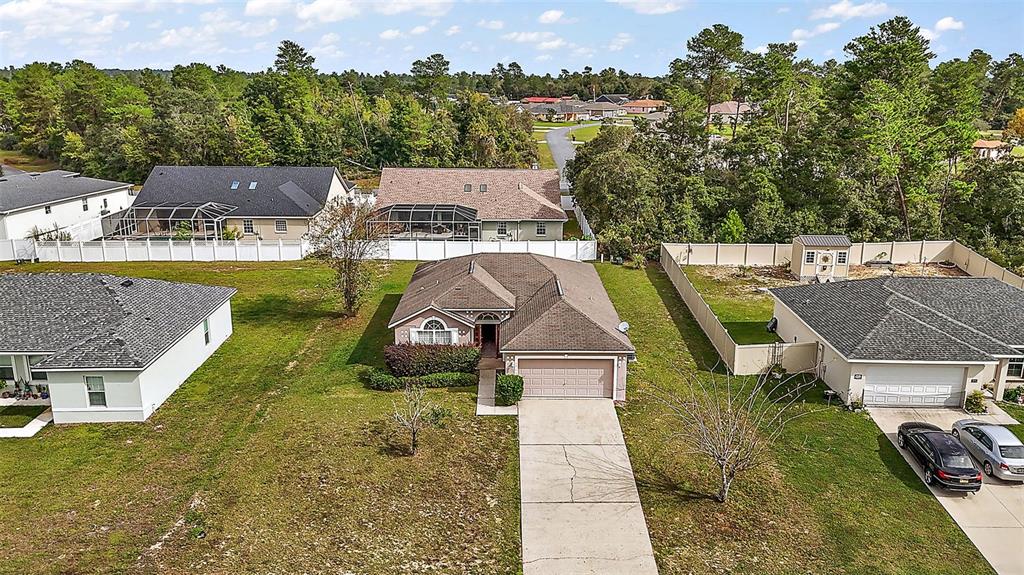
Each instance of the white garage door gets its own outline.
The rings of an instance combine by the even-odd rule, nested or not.
[[[945,366],[870,366],[864,374],[864,404],[880,406],[916,406],[929,407],[958,406],[963,404],[965,385],[965,368]]]
[[[518,372],[524,379],[524,397],[613,397],[614,382],[613,377],[614,366],[612,360],[577,359],[521,359],[518,364]]]

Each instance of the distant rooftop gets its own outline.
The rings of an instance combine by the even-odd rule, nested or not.
[[[56,170],[45,172],[32,172],[10,173],[5,165],[5,175],[0,178],[0,214],[91,195],[102,192],[130,186],[131,184],[82,176],[78,173],[64,170]]]

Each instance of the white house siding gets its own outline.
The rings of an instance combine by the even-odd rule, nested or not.
[[[822,380],[833,390],[840,393],[844,402],[848,402],[852,399],[858,399],[860,391],[854,389],[850,365],[844,357],[822,340],[788,308],[776,300],[774,310],[774,317],[778,320],[777,335],[785,342],[818,342],[821,348],[820,362],[818,371]]]
[[[209,316],[211,339],[209,346],[204,343],[203,327],[201,323],[191,330],[143,371],[88,370],[48,372],[51,403],[55,423],[136,422],[146,420],[232,333],[230,302],[225,302]],[[107,407],[89,407],[85,383],[85,376],[103,376]]]
[[[148,418],[187,378],[205,362],[233,332],[230,301],[223,304],[209,316],[209,324],[211,340],[209,344],[205,344],[203,327],[201,323],[194,328],[184,337],[176,343],[140,374],[141,404],[144,418]]]
[[[52,213],[46,214],[44,205],[12,212],[4,216],[0,216],[0,239],[25,239],[36,226],[41,230],[52,230],[55,223],[59,229],[72,228],[79,224],[102,217],[101,211],[116,212],[130,207],[134,199],[129,193],[128,186],[112,190],[49,204]],[[97,237],[76,237],[76,230],[72,229],[72,240],[77,241],[89,241]],[[82,198],[88,198],[88,211],[82,209]],[[108,205],[104,209],[104,199]]]
[[[520,241],[563,240],[563,222],[557,221],[545,221],[546,233],[543,237],[536,234],[536,221],[507,221],[506,226],[507,234],[504,239]],[[500,239],[497,233],[498,221],[482,221],[481,226],[481,240],[487,241]]]

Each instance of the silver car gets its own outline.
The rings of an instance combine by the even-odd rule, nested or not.
[[[966,419],[955,422],[952,429],[952,434],[959,438],[968,451],[981,463],[985,474],[1009,481],[1024,481],[1024,445],[1011,431],[1001,426],[975,420]]]

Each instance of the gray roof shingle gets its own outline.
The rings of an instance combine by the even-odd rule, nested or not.
[[[156,359],[171,345],[206,318],[237,291],[231,288],[89,273],[0,273],[0,318],[0,352],[33,352],[49,356],[38,366],[43,369],[142,369]]]
[[[164,204],[174,205],[213,202],[236,207],[228,215],[232,217],[291,217],[308,218],[320,212],[326,203],[337,170],[333,167],[255,166],[155,166],[151,172],[134,204],[137,207],[149,207]],[[355,185],[342,179],[346,191],[351,190]],[[237,189],[230,189],[234,181],[239,182]],[[249,189],[251,181],[257,183],[255,189]]]
[[[0,178],[0,214],[30,207],[47,204],[115,189],[130,186],[128,183],[85,177],[74,172],[59,170],[37,173],[8,173],[5,165],[5,175]]]
[[[620,320],[592,264],[531,254],[487,253],[454,258],[421,264],[417,268],[391,319],[393,325],[432,306],[442,309],[514,309],[512,317],[502,324],[499,334],[501,351],[635,351],[628,337],[617,329]]]
[[[889,277],[775,288],[770,292],[848,359],[874,360],[955,361],[993,361],[995,356],[1024,355],[1013,348],[1024,346],[1024,324],[1020,320],[1024,312],[1024,292],[992,278],[912,277]]]
[[[850,247],[852,244],[848,237],[844,235],[821,235],[806,234],[795,236],[794,241],[800,241],[804,246],[819,247]]]

